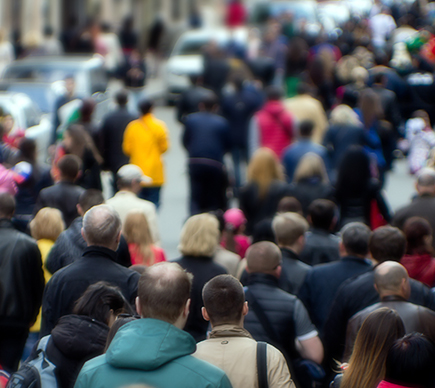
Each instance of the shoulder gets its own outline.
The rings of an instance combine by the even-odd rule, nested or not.
[[[177,364],[185,369],[188,369],[191,375],[195,375],[202,380],[206,381],[213,387],[217,386],[221,386],[222,379],[227,380],[226,373],[219,368],[207,362],[195,357],[192,355],[186,355],[188,356],[181,357],[172,361],[173,364]]]

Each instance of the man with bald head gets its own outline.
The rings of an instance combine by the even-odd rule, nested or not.
[[[139,281],[136,308],[141,318],[128,323],[120,328],[104,355],[94,358],[85,364],[76,381],[75,388],[116,388],[133,385],[166,388],[186,388],[190,387],[205,388],[230,388],[231,384],[224,372],[220,369],[191,355],[196,349],[196,343],[193,337],[183,330],[189,314],[192,283],[192,275],[184,271],[179,264],[165,262],[146,268]]]
[[[406,333],[417,332],[423,333],[433,341],[435,340],[435,312],[424,307],[408,302],[411,293],[411,289],[408,274],[405,268],[399,263],[392,261],[386,261],[378,266],[375,270],[374,276],[375,282],[375,288],[379,295],[381,301],[364,309],[352,317],[348,323],[346,341],[345,360],[349,360],[358,331],[366,317],[372,312],[382,307],[387,307],[396,310],[404,322]]]
[[[417,216],[425,218],[430,224],[433,230],[435,230],[435,170],[431,168],[424,168],[419,173],[416,184],[416,188],[418,195],[414,198],[410,204],[398,210],[393,218],[392,224],[402,229],[405,222],[409,218]],[[432,244],[435,249],[435,238]]]
[[[82,256],[71,264],[56,272],[47,284],[43,297],[42,310],[41,336],[49,334],[61,316],[71,314],[76,300],[81,296],[88,286],[99,281],[105,281],[120,288],[124,296],[129,302],[133,303],[136,296],[139,274],[116,263],[116,253],[121,237],[121,221],[119,215],[110,207],[106,205],[99,205],[93,207],[86,212],[83,218],[82,236],[88,245]]]
[[[279,288],[279,278],[282,270],[281,265],[282,256],[279,247],[270,242],[263,241],[253,244],[246,253],[248,278],[245,294],[250,309],[245,318],[245,327],[251,334],[255,340],[268,342],[278,348],[285,356],[289,364],[293,366],[293,373],[296,379],[301,378],[295,359],[307,359],[320,364],[323,358],[323,347],[315,327],[310,320],[308,313],[301,301],[295,296],[286,292]]]

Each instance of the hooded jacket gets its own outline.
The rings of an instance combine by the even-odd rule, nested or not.
[[[149,318],[133,321],[121,327],[111,343],[105,354],[87,362],[82,369],[76,382],[75,388],[115,388],[137,384],[142,384],[162,388],[187,388],[193,387],[197,388],[208,387],[231,388],[231,384],[223,371],[207,362],[197,359],[190,355],[196,351],[196,345],[194,339],[187,333],[166,322]]]

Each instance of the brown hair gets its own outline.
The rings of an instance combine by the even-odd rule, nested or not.
[[[348,368],[344,372],[340,388],[375,388],[385,376],[385,362],[389,349],[396,339],[401,338],[405,333],[404,326],[402,320],[396,311],[385,307],[383,307],[369,314],[363,323],[357,335]]]
[[[297,183],[305,179],[309,178],[316,177],[320,178],[323,183],[328,183],[329,179],[326,172],[325,164],[320,156],[312,152],[308,152],[302,157],[298,163],[294,173],[293,182]]]
[[[60,234],[65,228],[65,224],[62,217],[62,213],[57,209],[48,207],[44,207],[38,211],[34,218],[29,224],[32,237],[38,240],[43,239],[47,239],[55,242]]]
[[[147,268],[141,276],[138,285],[138,295],[142,311],[141,311],[142,318],[150,318],[159,319],[173,324],[178,319],[190,297],[193,276],[186,272],[178,263],[162,262]]]
[[[204,286],[202,291],[202,295],[204,306],[213,325],[222,324],[234,324],[240,321],[245,300],[245,296],[242,284],[234,277],[230,275],[219,275],[207,282]]]
[[[72,146],[66,151],[68,152],[79,157],[79,158],[83,159],[84,153],[87,147],[92,153],[95,159],[99,164],[103,164],[103,159],[98,151],[92,138],[90,134],[86,130],[83,126],[77,124],[73,124],[66,129],[65,133],[71,137],[72,141]]]
[[[407,243],[406,253],[412,255],[416,254],[418,255],[420,254],[433,253],[433,248],[428,242],[426,238],[428,236],[432,236],[432,229],[428,221],[421,217],[412,217],[405,221],[403,228],[403,231],[406,237]]]
[[[154,264],[155,258],[154,253],[152,249],[153,241],[149,228],[148,222],[144,214],[139,211],[135,210],[128,212],[123,225],[122,232],[128,243],[134,244],[135,253],[141,257],[142,263],[146,266],[150,266]]]
[[[395,227],[389,226],[384,226],[375,230],[370,237],[369,242],[369,249],[372,256],[377,262],[392,261],[399,261],[405,253],[406,245],[406,240],[405,236],[401,230]]]
[[[275,216],[272,222],[272,228],[278,245],[289,246],[293,245],[298,239],[308,231],[309,225],[305,218],[299,214],[295,213],[288,212],[286,213],[282,213]]]
[[[274,180],[279,180],[283,181],[284,179],[282,168],[276,155],[273,151],[267,148],[259,148],[254,154],[248,166],[247,175],[247,179],[249,183],[257,183],[259,190],[259,197],[264,198],[267,194],[271,185]]]
[[[363,119],[365,128],[369,128],[378,120],[383,119],[383,112],[379,97],[374,91],[370,89],[365,89],[361,94],[359,100],[359,105]]]

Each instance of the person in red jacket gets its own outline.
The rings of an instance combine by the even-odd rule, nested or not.
[[[282,88],[275,86],[269,86],[266,90],[266,95],[267,101],[261,110],[256,114],[251,122],[249,133],[248,147],[250,157],[259,147],[266,147],[272,150],[280,158],[285,148],[292,143],[294,136],[295,121],[291,114],[286,110],[281,100],[284,94]]]
[[[231,0],[227,6],[226,19],[226,25],[232,28],[242,26],[245,24],[247,13],[244,5],[242,0]]]
[[[410,277],[423,283],[431,287],[435,286],[435,258],[433,257],[434,251],[432,247],[432,237],[433,239],[432,229],[428,221],[421,217],[412,217],[404,223],[403,231],[407,240],[407,248],[405,256],[401,259],[401,263],[407,270]]]

